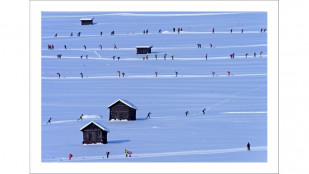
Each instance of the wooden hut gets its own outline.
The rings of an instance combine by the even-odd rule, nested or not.
[[[93,19],[95,18],[81,18],[80,21],[81,21],[81,25],[93,25]]]
[[[137,52],[136,54],[146,54],[151,53],[151,48],[154,46],[136,46]]]
[[[93,121],[92,121],[86,125],[79,130],[83,132],[83,144],[93,144],[100,143],[107,144],[107,134],[109,131],[107,128],[100,124]]]
[[[127,100],[119,99],[107,107],[110,109],[109,120],[136,120],[136,113],[137,107],[133,104]]]

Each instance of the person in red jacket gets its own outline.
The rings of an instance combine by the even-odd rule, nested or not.
[[[228,76],[230,76],[230,71],[228,71]]]
[[[69,159],[70,161],[73,156],[70,152],[69,157]]]

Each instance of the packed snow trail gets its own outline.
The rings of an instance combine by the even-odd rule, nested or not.
[[[124,77],[119,77],[118,75],[110,76],[93,76],[87,77],[89,76],[84,76],[84,78],[79,77],[81,76],[71,77],[62,77],[59,79],[57,76],[53,77],[42,77],[43,80],[63,80],[65,79],[69,80],[84,79],[124,79],[128,78],[135,79],[140,79],[159,78],[206,78],[225,77],[239,77],[258,76],[267,76],[267,74],[239,74],[235,75],[231,74],[230,76],[226,75],[215,75],[214,77],[211,75],[178,75],[177,77],[174,75],[160,75],[156,77],[155,75],[127,75]]]
[[[127,157],[128,160],[135,158],[150,158],[154,157],[175,156],[196,155],[209,155],[213,154],[230,153],[244,152],[248,151],[247,148],[233,148],[229,149],[225,149],[205,150],[197,150],[187,151],[169,152],[149,153],[133,153],[131,157]],[[121,154],[123,155],[111,155],[110,154],[109,159],[107,159],[105,155],[103,156],[76,156],[74,157],[70,160],[67,158],[55,158],[45,159],[44,162],[69,162],[69,161],[75,162],[79,161],[96,160],[101,160],[118,159],[126,159],[125,154]],[[250,151],[265,151],[267,150],[267,146],[258,146],[254,147],[251,147]]]

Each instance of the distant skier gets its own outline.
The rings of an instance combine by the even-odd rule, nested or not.
[[[173,28],[173,32],[175,32],[175,28]]]
[[[111,57],[114,59],[112,60],[115,60],[115,56]]]
[[[207,52],[205,56],[206,60],[208,59],[208,55]]]
[[[229,72],[231,71],[228,71],[228,75],[229,77],[231,73]]]
[[[235,53],[232,53],[232,57],[234,60],[235,56]]]
[[[155,54],[155,57],[157,61],[157,54]]]
[[[205,114],[206,108],[205,107],[202,111],[205,116]]]
[[[108,157],[109,159],[109,156],[110,152],[106,152],[107,159]]]
[[[56,32],[54,36],[55,37],[57,37],[58,36]]]
[[[76,120],[83,120],[83,116],[84,116],[82,113],[81,116]]]
[[[158,72],[155,72],[156,78],[158,76]]]
[[[181,27],[180,31],[183,31],[183,28]]]
[[[245,54],[246,58],[248,57],[248,53]]]
[[[266,31],[266,28],[263,30],[265,34]]]
[[[81,72],[80,74],[83,79],[83,73]]]
[[[176,70],[175,75],[176,73],[176,78],[178,76],[178,72]]]
[[[111,33],[111,35],[114,35],[115,34],[114,29]]]
[[[78,32],[77,35],[79,38],[81,34],[81,32]]]
[[[51,124],[51,118],[52,120],[51,116],[47,122],[47,124]]]
[[[201,48],[201,43],[199,43],[197,44],[198,48]]]
[[[167,54],[164,54],[164,60],[166,60],[166,58]]]
[[[244,29],[241,29],[241,33],[245,32],[244,31]]]
[[[83,55],[81,55],[80,57],[82,60],[83,56]]]
[[[180,31],[180,28],[178,28],[178,35]]]
[[[129,157],[131,157],[132,153],[131,151],[128,151]]]
[[[126,159],[128,156],[128,150],[126,148],[125,151]]]
[[[54,45],[51,45],[51,49],[54,49]]]
[[[73,156],[70,152],[69,157],[69,159],[70,161]]]
[[[73,36],[73,32],[71,32],[70,37],[72,37]]]
[[[118,55],[117,60],[120,60],[120,57]]]
[[[102,45],[99,45],[100,49],[101,51],[102,49]]]
[[[214,45],[210,43],[210,48],[214,47],[212,46]]]
[[[125,75],[124,71],[122,74],[122,77],[126,76]]]
[[[58,77],[60,80],[60,74],[61,73],[57,72]]]
[[[263,53],[263,52],[261,50],[260,55],[261,58]]]
[[[231,34],[233,30],[231,28],[230,30]]]
[[[174,60],[174,55],[171,56],[172,60]]]
[[[212,72],[213,78],[215,74],[215,73],[213,70]]]
[[[100,35],[101,37],[103,33],[103,32],[101,30]]]
[[[85,59],[88,59],[88,55],[84,56],[87,58]]]
[[[87,47],[85,46],[87,45],[83,45],[84,49],[86,50]]]
[[[121,72],[119,71],[117,71],[117,72],[120,78],[120,76]]]
[[[186,117],[189,113],[187,110],[185,113]]]
[[[64,48],[67,49],[67,47],[68,46],[64,45]]]
[[[231,60],[233,56],[231,53],[230,56]]]
[[[247,146],[247,150],[250,151],[250,143],[248,142]]]
[[[212,33],[216,32],[215,31],[214,27],[212,30]]]
[[[146,56],[146,60],[148,60],[148,53]]]
[[[114,45],[114,49],[118,49],[117,48],[116,44],[112,44]]]
[[[161,33],[161,31],[163,30],[159,29],[159,33]]]
[[[254,57],[256,57],[256,51],[254,54]]]
[[[147,31],[143,30],[143,34],[147,33],[145,32]]]
[[[261,28],[260,33],[262,33],[263,32],[263,28]]]
[[[146,118],[149,119],[150,119],[151,112],[148,113]]]
[[[146,31],[146,34],[148,34],[148,28]]]

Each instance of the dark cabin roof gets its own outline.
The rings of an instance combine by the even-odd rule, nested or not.
[[[121,99],[119,99],[107,107],[109,108],[115,104],[119,101],[123,103],[131,108],[138,110],[137,109],[137,108],[134,104],[127,100]]]
[[[110,130],[104,126],[100,124],[93,121],[90,122],[79,130],[81,131],[91,124],[92,123],[99,127],[101,129],[105,131],[110,132]]]

